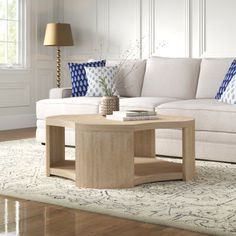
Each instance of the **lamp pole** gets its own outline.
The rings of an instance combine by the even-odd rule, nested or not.
[[[60,88],[61,84],[61,52],[60,47],[57,47],[57,88]]]

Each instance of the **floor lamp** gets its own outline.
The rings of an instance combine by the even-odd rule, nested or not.
[[[51,23],[47,24],[44,41],[44,45],[47,46],[56,46],[57,48],[57,87],[60,88],[61,84],[61,54],[60,47],[63,46],[73,46],[73,41],[71,29],[70,24],[58,23]]]

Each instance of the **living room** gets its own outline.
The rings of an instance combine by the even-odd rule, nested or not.
[[[234,27],[236,0],[43,0],[39,1],[21,0],[0,0],[0,176],[1,180],[0,197],[0,235],[151,235],[236,235],[236,137],[235,115],[236,111],[236,52]]]

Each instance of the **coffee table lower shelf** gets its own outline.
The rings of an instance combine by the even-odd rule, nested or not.
[[[134,178],[134,185],[159,181],[176,180],[183,180],[182,165],[183,164],[165,161],[155,158],[135,157],[134,162],[134,167],[135,171]],[[58,176],[70,179],[76,181],[75,161],[71,160],[67,160],[54,164],[50,169],[50,175]]]

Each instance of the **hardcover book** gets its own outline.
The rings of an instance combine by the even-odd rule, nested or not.
[[[154,111],[138,110],[128,110],[124,111],[115,111],[113,112],[113,116],[120,117],[130,117],[145,116],[155,116],[156,114],[156,112]]]
[[[111,115],[107,115],[106,118],[110,120],[123,121],[132,121],[147,120],[155,120],[159,119],[157,115],[151,116],[152,115],[146,116],[139,116],[141,115],[137,116],[126,117]]]

